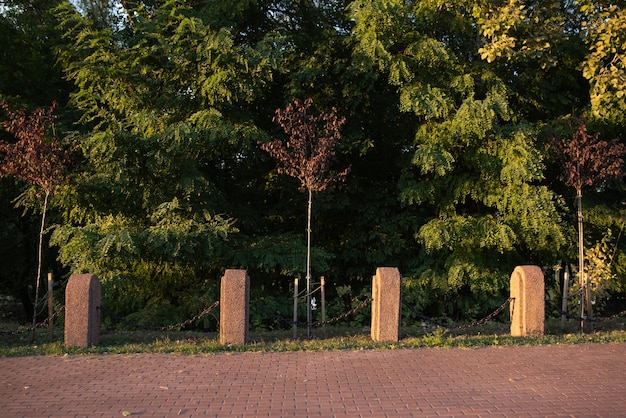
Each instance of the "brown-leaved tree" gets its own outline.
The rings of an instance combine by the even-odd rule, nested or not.
[[[311,109],[313,102],[312,97],[305,100],[295,99],[283,109],[277,109],[273,120],[280,125],[289,138],[285,141],[278,139],[265,143],[259,144],[262,149],[267,152],[280,163],[278,172],[296,178],[300,181],[300,191],[308,193],[307,220],[307,260],[306,264],[307,310],[308,337],[310,337],[311,315],[311,217],[312,193],[325,190],[329,184],[335,181],[343,181],[349,171],[349,167],[338,173],[331,172],[331,164],[335,158],[336,150],[341,138],[340,130],[346,119],[337,116],[335,109],[327,113],[312,114]]]
[[[29,114],[22,108],[12,112],[6,102],[0,102],[0,107],[7,113],[7,119],[0,122],[4,129],[14,137],[16,141],[6,141],[0,140],[0,176],[11,175],[39,188],[40,195],[43,195],[42,211],[38,250],[38,263],[36,277],[34,306],[32,319],[33,341],[35,336],[35,327],[38,309],[41,278],[43,241],[46,216],[49,200],[56,188],[62,183],[66,176],[66,171],[75,155],[75,147],[65,145],[57,135],[55,130],[56,116],[54,115],[55,103],[47,109],[39,108]]]
[[[582,193],[583,187],[598,186],[603,181],[609,178],[615,178],[623,176],[624,155],[626,154],[626,144],[619,142],[617,138],[608,141],[600,139],[599,134],[589,134],[586,125],[582,119],[572,118],[568,122],[574,125],[575,131],[571,138],[554,137],[554,148],[563,163],[563,172],[559,178],[568,186],[575,188],[577,200],[578,241],[579,253],[579,277],[582,294],[580,306],[580,316],[584,319],[584,309],[586,304],[588,318],[593,319],[590,284],[585,274]],[[581,327],[585,325],[581,322]]]

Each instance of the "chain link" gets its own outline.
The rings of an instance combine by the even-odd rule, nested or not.
[[[311,326],[317,326],[335,323],[352,315],[372,302],[371,298],[368,297],[361,302],[361,303],[350,310],[338,316],[328,320],[315,322]]]
[[[102,312],[104,314],[112,318],[116,321],[135,328],[156,331],[169,331],[183,328],[188,325],[189,325],[212,312],[219,305],[219,301],[216,301],[210,306],[198,314],[191,318],[179,323],[161,327],[146,326],[126,320],[113,312],[101,306],[99,308]]]
[[[434,320],[428,317],[417,311],[413,310],[416,315],[424,320],[429,322],[435,325],[451,330],[455,330],[471,328],[485,323],[490,321],[502,312],[510,303],[514,298],[509,297],[503,304],[490,314],[483,318],[479,320],[466,324],[456,326],[452,326]]]
[[[128,321],[103,307],[98,307],[102,312],[117,321],[136,328],[160,331],[169,331],[183,328],[195,322],[210,313],[220,305],[218,300],[195,316],[182,322],[176,324],[160,327],[151,327],[142,325]],[[503,304],[490,314],[479,320],[466,324],[455,326],[450,326],[434,320],[416,311],[413,311],[417,316],[436,325],[452,330],[466,329],[481,325],[492,320],[503,311],[515,298],[508,298]],[[318,326],[336,323],[353,315],[360,310],[371,304],[373,298],[367,297],[356,306],[350,310],[333,318],[327,320],[314,322],[312,326]],[[626,316],[626,310],[605,318],[596,317],[591,319],[589,318],[581,318],[563,311],[548,300],[545,302],[554,310],[561,314],[565,315],[571,319],[598,322],[606,322],[621,317]],[[3,331],[0,333],[6,335],[17,335],[31,332],[35,329],[45,326],[50,320],[54,320],[65,310],[62,306],[53,316],[42,321],[33,326],[20,330],[7,332]],[[266,314],[274,318],[287,324],[294,324],[292,320],[278,316],[266,309],[260,303],[253,304]],[[297,322],[296,325],[306,325],[306,322]]]
[[[619,318],[620,317],[626,316],[626,310],[623,311],[606,318],[602,318],[602,322],[604,322]]]
[[[259,302],[255,301],[250,304],[250,307],[256,309],[266,316],[290,326],[293,325],[293,320],[281,316],[276,314]]]
[[[493,312],[487,316],[481,319],[468,324],[466,324],[450,328],[454,330],[471,328],[485,323],[490,321],[502,312],[515,298],[509,297],[504,303]]]
[[[54,321],[64,310],[66,308],[61,307],[58,311],[54,312],[52,316],[43,320],[35,325],[24,329],[12,331],[0,331],[0,334],[7,335],[18,335],[27,333],[32,331],[38,328],[40,328],[48,324],[50,320]]]
[[[620,317],[626,316],[626,310],[613,315],[609,317],[596,317],[592,318],[584,317],[580,317],[569,313],[565,311],[558,307],[548,300],[546,298],[545,302],[554,310],[561,315],[565,315],[567,318],[579,321],[584,321],[600,323],[607,322],[616,319]]]
[[[175,329],[179,329],[189,325],[196,321],[212,312],[219,305],[220,301],[215,301],[213,304],[195,316],[185,321],[178,324],[163,327],[162,331],[169,331]]]
[[[333,318],[323,321],[317,321],[310,324],[315,327],[322,325],[331,324],[338,322],[352,315],[369,304],[373,300],[368,297],[356,306],[350,310]],[[308,324],[302,321],[298,321],[294,323],[293,319],[290,319],[277,315],[266,308],[258,302],[253,302],[251,305],[266,315],[276,320],[284,323],[288,325],[292,325],[303,326]]]

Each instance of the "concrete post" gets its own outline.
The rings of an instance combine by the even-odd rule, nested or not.
[[[512,274],[510,281],[510,295],[513,299],[510,304],[511,332],[511,336],[535,336],[544,335],[545,300],[544,283],[544,277],[541,268],[537,266],[527,265],[523,266],[517,266]]]
[[[226,345],[231,344],[237,345],[246,344],[248,340],[249,318],[249,302],[250,280],[246,270],[226,270],[221,282],[220,299],[220,344]]]
[[[88,274],[76,274],[71,276],[67,284],[65,292],[65,318],[64,343],[66,347],[88,347],[93,345],[97,345],[100,341],[100,319],[101,293],[101,285],[96,275]]]
[[[382,341],[395,342],[399,341],[401,314],[401,276],[399,270],[394,267],[379,267],[373,279],[372,288],[372,313],[371,336],[372,340],[377,341]]]

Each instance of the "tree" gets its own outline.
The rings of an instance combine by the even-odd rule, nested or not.
[[[597,21],[584,5],[609,11],[607,2],[548,2],[511,0],[507,2],[366,0],[241,1],[215,0],[121,1],[91,0],[82,2],[82,15],[68,2],[55,9],[66,44],[58,45],[59,60],[76,90],[71,103],[78,108],[85,166],[76,183],[55,200],[62,203],[64,222],[53,234],[63,262],[75,269],[101,273],[107,301],[128,312],[159,305],[181,306],[210,290],[224,266],[248,269],[255,279],[253,291],[280,296],[288,291],[284,278],[304,274],[303,257],[310,251],[311,264],[333,273],[333,283],[365,289],[374,265],[398,264],[406,280],[416,283],[432,311],[469,318],[486,312],[505,293],[511,268],[522,261],[551,266],[568,241],[563,235],[571,229],[559,206],[563,193],[550,160],[546,160],[541,135],[554,119],[589,108],[592,78],[584,78],[583,69],[597,40],[604,44],[595,69],[606,68],[619,75],[618,22]],[[351,166],[350,184],[319,194],[309,229],[316,242],[309,249],[293,231],[306,221],[296,202],[301,196],[291,176],[276,175],[276,165],[257,144],[281,136],[280,126],[271,122],[276,110],[294,97],[311,97],[320,110],[334,108],[347,119],[341,126],[341,146],[336,155],[339,167]],[[619,113],[619,86],[612,90],[600,111]],[[615,118],[603,118],[602,134],[623,129]],[[120,15],[110,15],[114,3],[119,5]],[[607,17],[619,17],[616,8]]]
[[[545,121],[571,112],[572,108],[582,108],[589,102],[588,84],[580,70],[580,65],[587,51],[584,37],[583,16],[577,6],[582,2],[565,0],[548,2],[532,0],[528,1],[511,0],[502,2],[471,2],[468,8],[476,21],[480,36],[480,41],[477,46],[480,58],[490,64],[490,68],[505,82],[509,91],[510,102],[516,113],[531,121]]]
[[[54,231],[53,242],[60,247],[60,260],[75,271],[97,273],[105,288],[105,303],[122,314],[144,309],[149,322],[163,306],[180,314],[194,310],[207,299],[215,297],[216,279],[232,256],[226,242],[236,230],[225,191],[237,181],[238,169],[248,163],[246,154],[264,134],[257,128],[243,109],[259,92],[265,77],[271,77],[271,67],[255,48],[235,45],[228,29],[204,24],[211,9],[194,9],[184,2],[168,1],[145,9],[141,4],[126,11],[135,18],[123,28],[103,28],[78,13],[69,4],[56,10],[63,24],[67,45],[61,50],[60,59],[77,88],[71,102],[82,112],[81,122],[86,129],[81,144],[86,160],[84,171],[73,187],[63,197],[65,223]]]
[[[590,84],[591,108],[594,116],[612,123],[623,126],[626,121],[626,52],[626,11],[620,2],[594,1],[584,0],[579,2],[581,12],[585,17],[583,31],[586,35],[585,41],[588,46],[588,52],[584,60],[581,64],[583,74]]]
[[[408,156],[398,187],[401,201],[421,215],[421,223],[414,232],[420,246],[414,256],[420,264],[406,276],[414,275],[438,300],[437,313],[459,314],[471,317],[492,306],[494,297],[506,288],[511,269],[521,262],[538,262],[565,242],[556,207],[556,196],[542,184],[542,156],[535,146],[536,129],[520,117],[519,107],[511,108],[509,81],[495,72],[490,64],[480,59],[480,24],[472,7],[481,5],[472,2],[462,3],[381,1],[353,2],[352,9],[355,20],[355,58],[362,61],[362,65],[377,68],[398,91],[397,104],[414,126],[414,140],[403,149]]]
[[[601,187],[601,183],[609,178],[623,176],[624,155],[626,154],[626,144],[620,143],[617,138],[607,141],[601,140],[598,132],[594,135],[588,133],[586,124],[580,119],[572,119],[568,121],[575,130],[571,138],[567,140],[561,137],[554,137],[554,149],[562,161],[563,171],[560,178],[567,186],[572,187],[576,190],[579,258],[579,278],[581,291],[580,316],[584,318],[585,303],[586,301],[588,318],[593,318],[590,284],[590,280],[585,273],[585,259],[583,221],[582,193],[583,187]],[[585,325],[583,320],[581,326]]]
[[[43,242],[49,198],[55,190],[66,178],[66,170],[74,158],[72,154],[74,150],[67,140],[60,140],[55,131],[54,103],[49,109],[37,109],[27,116],[25,109],[11,111],[5,102],[0,102],[0,106],[7,113],[8,119],[1,123],[5,130],[14,136],[18,142],[0,141],[0,176],[12,175],[38,187],[43,194],[41,222],[39,233],[38,256],[38,262],[35,285],[35,295],[32,322],[33,332],[32,336],[33,342],[35,337],[35,327],[39,302],[39,293],[41,278]]]
[[[27,106],[31,107],[46,106],[55,101],[63,106],[67,101],[71,84],[64,79],[61,67],[55,58],[55,49],[61,42],[61,33],[57,28],[58,22],[53,15],[52,11],[62,0],[8,0],[3,2],[4,7],[0,12],[0,42],[3,47],[0,53],[0,99],[8,102],[13,106]]]
[[[300,183],[300,191],[308,192],[307,219],[307,250],[306,273],[307,313],[308,336],[311,337],[311,314],[310,310],[311,286],[311,217],[312,193],[324,191],[331,182],[342,180],[348,173],[348,168],[337,174],[331,174],[330,168],[336,152],[335,150],[341,138],[340,128],[346,120],[338,117],[334,111],[312,115],[309,111],[313,103],[313,99],[309,98],[304,101],[296,99],[284,109],[277,109],[274,121],[278,123],[289,137],[287,141],[276,140],[260,144],[261,148],[266,151],[280,163],[279,172],[298,179]]]
[[[59,4],[62,0],[4,0],[0,9],[0,89],[0,100],[6,102],[13,109],[25,108],[28,112],[41,107],[46,108],[53,102],[59,103],[55,110],[57,132],[62,132],[68,124],[73,123],[72,112],[66,106],[72,84],[65,80],[61,65],[56,61],[55,50],[61,43],[61,32],[57,27],[58,23],[51,10]],[[31,186],[21,180],[10,176],[4,179],[0,188],[0,199],[3,205],[0,227],[10,238],[0,250],[0,262],[4,267],[0,273],[0,294],[14,297],[22,303],[27,321],[31,320],[33,314],[32,299],[34,283],[32,279],[36,270],[38,255],[37,234],[40,224],[40,202],[25,190]],[[43,253],[47,266],[59,276],[65,272],[55,260],[54,249],[44,244]],[[57,215],[55,199],[49,202],[47,222],[55,224]],[[16,140],[10,134],[3,131],[2,138],[10,142]],[[24,204],[18,207],[10,203],[16,201]]]

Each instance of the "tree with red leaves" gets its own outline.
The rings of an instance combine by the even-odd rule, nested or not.
[[[605,179],[623,177],[624,156],[626,152],[626,144],[619,142],[617,138],[608,141],[599,139],[599,134],[589,134],[586,125],[583,120],[572,118],[566,122],[573,124],[575,131],[570,139],[555,137],[553,142],[555,150],[561,159],[563,166],[563,173],[560,178],[567,186],[575,188],[577,195],[577,212],[579,243],[579,277],[581,288],[585,295],[581,295],[580,315],[583,319],[586,300],[588,318],[593,319],[591,296],[589,281],[585,276],[582,192],[583,187],[597,186]],[[582,321],[580,327],[585,327]]]
[[[66,176],[66,170],[72,161],[75,151],[73,147],[63,147],[62,142],[56,134],[55,129],[56,117],[53,113],[57,104],[53,103],[48,109],[39,108],[27,115],[25,108],[12,112],[6,102],[0,102],[0,107],[7,113],[7,119],[0,122],[6,131],[15,137],[15,142],[0,141],[0,176],[11,175],[38,187],[43,195],[43,205],[38,250],[38,262],[32,323],[33,327],[33,342],[35,337],[34,328],[36,322],[41,278],[43,239],[44,235],[46,214],[50,197]]]
[[[300,191],[308,193],[307,222],[307,259],[306,270],[308,334],[310,338],[311,314],[310,292],[311,284],[311,217],[312,193],[325,190],[331,182],[344,180],[350,169],[348,168],[338,173],[332,173],[330,168],[336,154],[336,148],[340,141],[341,137],[340,129],[345,122],[344,118],[337,117],[335,108],[330,113],[310,114],[313,103],[313,98],[307,98],[304,102],[298,99],[287,105],[285,109],[277,109],[273,121],[280,125],[289,138],[285,141],[277,139],[267,143],[260,143],[260,147],[280,162],[278,172],[296,178],[300,181]]]

